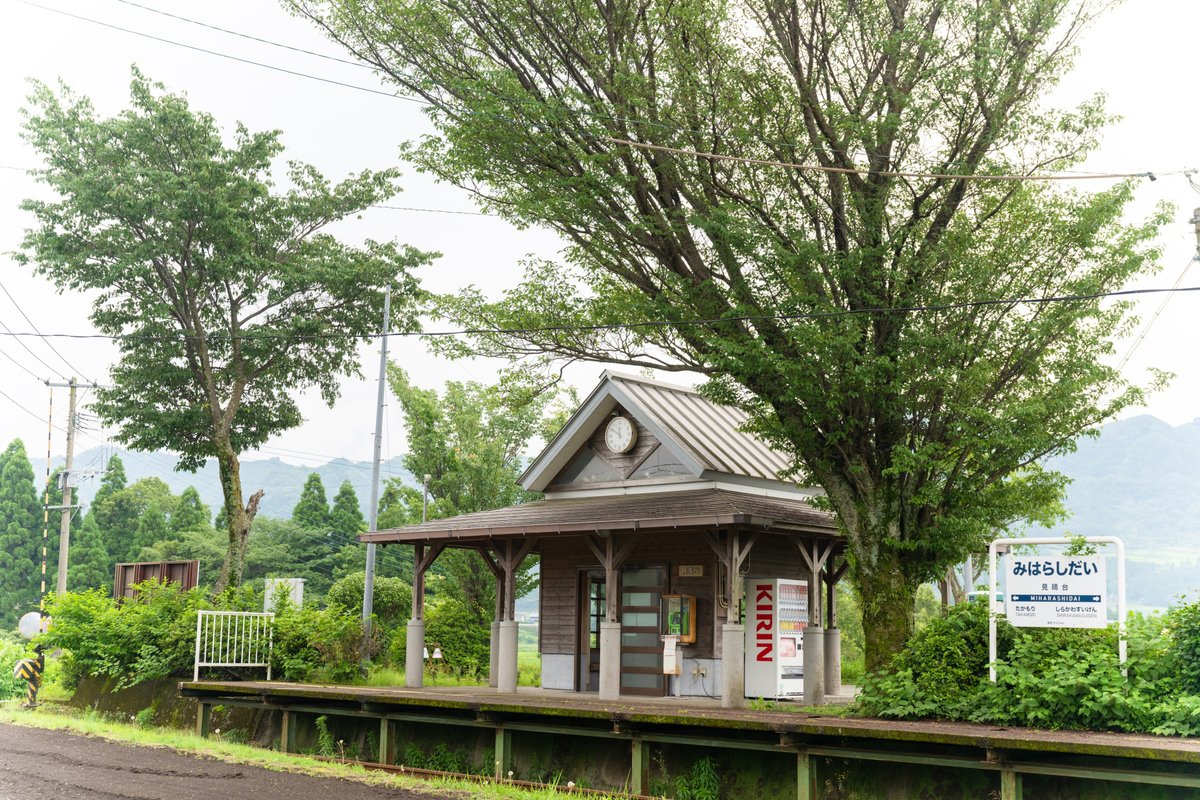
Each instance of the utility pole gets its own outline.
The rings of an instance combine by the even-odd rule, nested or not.
[[[69,388],[69,402],[65,464],[61,473],[62,489],[62,499],[60,523],[60,542],[58,556],[56,591],[58,595],[65,594],[67,587],[71,520],[73,512],[71,478],[73,471],[73,461],[75,438],[75,433],[77,426],[77,390],[80,385],[73,376],[67,384],[46,382],[47,386]],[[96,388],[96,384],[90,384],[91,388]]]
[[[385,402],[387,350],[390,319],[390,288],[385,289],[379,370],[372,475],[368,522],[368,532],[376,532],[378,523],[379,476],[380,470],[383,421]],[[376,546],[374,542],[367,542],[362,618],[364,635],[363,644],[363,663],[364,669],[369,663],[369,644],[371,636],[371,619],[373,612],[373,597],[375,574]]]
[[[73,376],[69,383],[69,401],[65,464],[62,474],[62,506],[60,524],[60,541],[58,557],[56,592],[60,596],[66,593],[71,520],[72,516],[71,501],[72,490],[70,482],[72,473],[76,423],[77,385]]]

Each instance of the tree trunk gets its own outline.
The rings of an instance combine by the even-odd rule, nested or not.
[[[869,570],[857,569],[853,578],[862,600],[862,621],[864,638],[865,666],[869,673],[887,666],[893,655],[902,649],[914,629],[914,610],[917,585],[906,579],[899,555],[883,552]]]
[[[249,531],[264,492],[260,490],[253,495],[247,505],[243,505],[242,487],[240,477],[240,461],[230,442],[218,442],[218,462],[220,479],[225,503],[228,533],[228,548],[219,578],[213,590],[218,594],[227,588],[240,586],[243,577],[246,547]]]

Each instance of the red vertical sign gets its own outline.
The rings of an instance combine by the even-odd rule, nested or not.
[[[756,660],[762,662],[771,662],[775,659],[773,655],[774,645],[774,603],[771,583],[755,585],[755,602]]]

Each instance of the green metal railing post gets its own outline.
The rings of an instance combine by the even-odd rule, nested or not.
[[[201,701],[198,704],[196,723],[196,734],[203,738],[208,738],[210,730],[212,704]]]
[[[808,752],[803,750],[797,753],[797,800],[819,800],[819,787],[817,781],[817,773],[815,760]]]
[[[635,736],[631,741],[632,758],[631,775],[631,793],[637,795],[644,794],[648,791],[650,759],[650,747],[641,737]]]
[[[503,725],[497,725],[495,739],[495,779],[499,782],[507,779],[511,763],[511,750],[512,746],[511,731],[505,729]]]
[[[280,751],[286,753],[292,753],[296,752],[296,746],[297,712],[288,710],[282,711],[280,744]]]
[[[1000,800],[1022,800],[1023,796],[1023,783],[1021,774],[1012,769],[1002,769],[1000,772],[1000,781],[1001,787]]]
[[[392,755],[392,749],[393,745],[392,741],[393,725],[392,721],[383,715],[380,719],[378,760],[380,764],[390,765],[394,763]]]

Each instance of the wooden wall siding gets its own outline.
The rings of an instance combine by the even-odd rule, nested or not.
[[[606,417],[594,432],[585,445],[616,470],[623,478],[627,478],[634,470],[660,443],[647,427],[635,419],[618,405],[616,411],[632,420],[637,430],[637,440],[630,452],[619,454],[612,451],[606,445],[604,435],[610,417]],[[560,490],[574,488],[595,488],[597,483],[560,483],[562,472],[550,482],[549,490]],[[563,470],[564,472],[569,468],[571,461]]]
[[[578,569],[580,565],[593,563],[595,559],[581,537],[544,537],[541,541],[540,570],[540,606],[539,631],[542,653],[559,654],[574,654],[576,645],[576,627],[578,623]]]
[[[802,556],[789,536],[764,534],[759,536],[752,548],[747,563],[743,569],[748,577],[771,577],[798,580],[808,580],[809,572],[803,561]]]
[[[698,532],[644,533],[623,564],[623,568],[645,565],[669,565],[668,593],[693,594],[697,599],[697,642],[685,650],[686,657],[712,658],[716,628],[711,622],[716,618],[715,601],[716,558]],[[577,645],[579,574],[581,570],[601,569],[582,537],[564,537],[543,538],[540,563],[541,575],[541,600],[540,623],[541,652],[551,654],[573,654]],[[701,565],[704,575],[697,578],[680,578],[677,571],[680,564]]]

